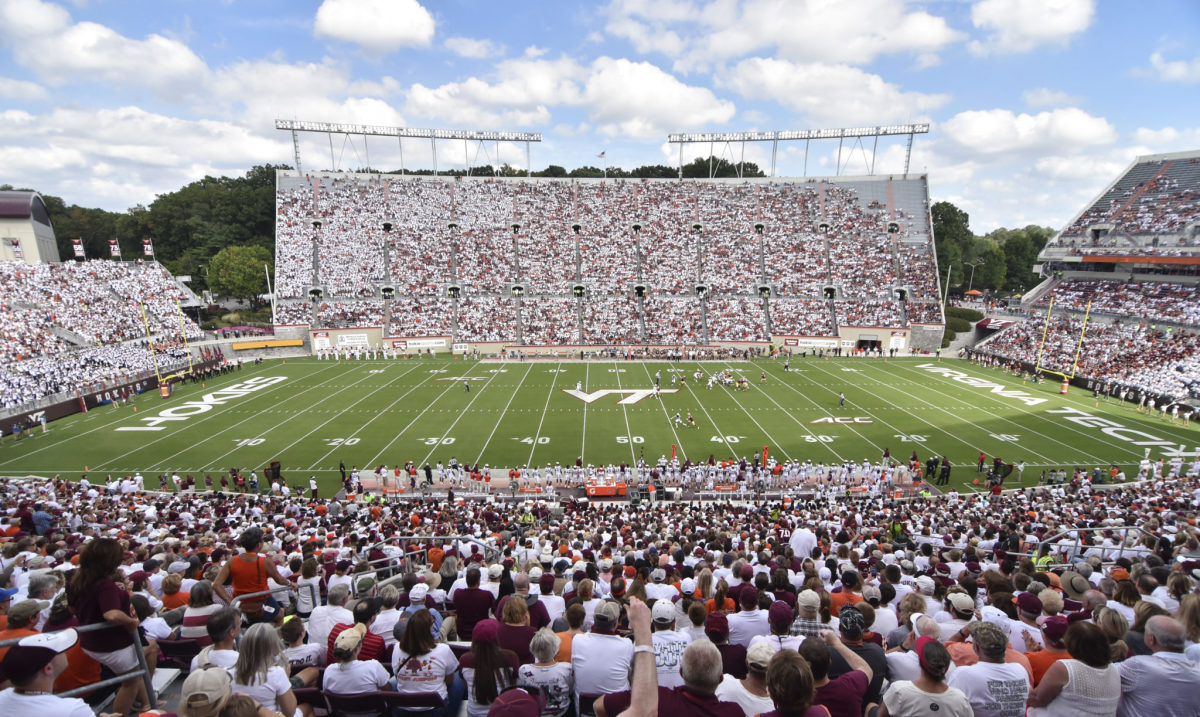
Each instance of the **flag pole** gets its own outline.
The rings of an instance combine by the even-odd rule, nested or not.
[[[189,374],[192,372],[193,368],[192,356],[190,352],[190,347],[187,340],[184,320],[179,299],[177,297],[175,301],[177,308],[177,312],[179,317],[181,334],[188,357],[189,366],[188,368]]]

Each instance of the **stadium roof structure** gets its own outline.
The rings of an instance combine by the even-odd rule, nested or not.
[[[331,166],[336,168],[337,162],[334,156],[333,134],[342,134],[348,141],[351,136],[361,136],[368,167],[369,157],[368,136],[396,137],[399,143],[401,162],[403,168],[403,142],[405,138],[430,140],[435,176],[437,173],[437,140],[463,140],[468,172],[472,165],[468,144],[477,141],[476,160],[481,150],[487,155],[484,142],[495,142],[497,162],[499,154],[498,142],[524,142],[526,153],[527,175],[531,173],[530,158],[530,142],[542,142],[541,133],[523,132],[510,132],[486,130],[461,130],[404,128],[400,127],[276,119],[275,126],[276,130],[290,131],[293,139],[295,165],[296,171],[302,171],[300,157],[298,132],[325,133],[329,138]]]
[[[908,141],[906,149],[904,175],[909,173],[913,135],[929,133],[930,123],[918,123],[867,127],[802,130],[730,132],[726,133],[676,133],[668,135],[668,143],[679,144],[679,167],[682,174],[684,145],[692,143],[710,143],[710,175],[712,179],[712,167],[713,145],[721,143],[728,147],[735,143],[741,146],[741,159],[737,163],[739,178],[741,174],[746,142],[772,142],[772,148],[770,176],[775,177],[778,145],[780,141],[805,141],[804,176],[807,176],[807,166],[809,143],[813,140],[839,140],[839,146],[835,174],[840,177],[842,166],[841,150],[845,140],[850,139],[865,155],[864,138],[875,138],[871,157],[868,163],[868,174],[874,175],[874,162],[879,136],[908,135]]]
[[[40,195],[32,191],[0,191],[0,219],[29,219],[46,226],[52,226],[48,211]]]

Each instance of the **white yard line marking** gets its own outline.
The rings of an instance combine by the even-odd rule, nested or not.
[[[677,433],[672,422],[664,402],[660,400],[659,404],[662,408],[668,424],[675,438],[677,446],[685,461],[687,460],[687,454]],[[641,363],[648,379],[653,380],[649,373],[648,368],[644,362]],[[632,444],[631,449],[632,452]]]
[[[560,372],[562,364],[560,360],[557,365],[552,379],[552,383],[545,402],[542,413],[534,439],[527,465],[533,465],[533,457],[546,415],[550,399],[554,394],[557,378]]]
[[[514,390],[503,410],[500,412],[500,416],[482,447],[475,463],[478,464],[496,431],[506,415],[511,404],[533,367],[533,363],[528,364],[526,372]],[[536,445],[536,438],[533,444]]]
[[[372,458],[370,462],[363,465],[376,465],[376,463],[383,454],[427,412],[443,397],[448,393],[450,389],[458,385],[457,382],[447,382],[447,387],[432,401],[426,406],[402,429],[396,435],[390,442]],[[483,362],[477,362],[459,377],[464,377]],[[498,374],[493,374],[494,378]]]
[[[792,457],[784,447],[751,415],[732,393],[727,386],[722,385],[721,387],[725,392],[742,411],[758,428],[776,448],[782,451],[789,461]],[[747,384],[752,383],[747,378]]]
[[[421,464],[427,463],[429,459],[446,438],[461,419],[465,415],[470,411],[471,407],[478,398],[489,385],[501,374],[498,372],[492,375],[479,390],[475,392],[472,398],[438,440],[431,448],[429,452],[421,462]]]
[[[831,443],[822,442],[814,431],[796,417],[762,389],[758,387],[761,392],[777,407],[781,410],[809,435],[814,437],[817,443],[825,447],[841,462],[846,462],[845,458],[835,449]],[[796,388],[780,376],[776,378],[784,386],[806,400],[819,410],[826,411],[805,393]],[[880,448],[852,427],[851,431],[858,435],[861,440],[874,446],[878,449]]]
[[[631,464],[636,466],[637,462],[636,453],[633,446],[632,435],[630,427],[627,406],[622,405],[627,433],[626,436],[629,446],[631,454]],[[614,374],[617,378],[618,388],[620,391],[622,388],[620,377],[621,370],[619,365],[614,361],[613,365]]]

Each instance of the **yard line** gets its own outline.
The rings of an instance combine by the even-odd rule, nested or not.
[[[432,379],[436,374],[431,373],[429,377],[415,385],[396,399],[381,411],[375,411],[371,419],[362,425],[352,433],[350,437],[355,437],[367,426],[379,417],[383,415],[406,396]],[[397,381],[403,378],[418,368],[417,364],[379,388],[387,388]],[[314,462],[307,470],[311,471],[340,446],[334,446],[318,460]],[[293,442],[293,443],[278,452],[283,453],[318,429],[313,430]],[[351,407],[359,403],[375,393],[372,392],[355,402]],[[322,427],[339,416],[340,413],[316,428]],[[343,413],[350,408],[349,406]]]
[[[1066,443],[1034,429],[1027,423],[1020,423],[982,408],[973,405],[967,400],[934,388],[933,380],[926,384],[914,380],[901,378],[905,382],[920,386],[928,390],[956,401],[970,408],[1012,425],[1024,431],[1030,432],[1052,442],[1076,452],[1095,461],[1100,458],[1076,446]],[[1060,426],[1093,441],[1100,440],[1094,436],[1091,436],[1068,425]],[[1047,420],[1041,414],[1014,406],[1018,410],[1028,416],[1042,420]],[[924,375],[906,366],[900,365],[901,370],[909,371],[919,376]],[[1137,457],[1137,453],[1122,446],[1116,446]],[[1039,456],[1047,461],[1051,459],[1046,456]],[[934,375],[929,375],[925,377],[932,379]],[[1040,455],[1033,451],[1029,451],[1035,455]],[[900,392],[912,396],[905,391]]]
[[[194,431],[196,426],[209,420],[225,415],[226,411],[219,411],[186,426],[140,445],[134,449],[102,463],[95,470],[102,470],[104,466],[110,466],[117,461],[134,454],[150,446],[186,431]],[[207,442],[261,415],[263,411],[253,412],[246,418],[218,431],[198,442],[190,445],[164,459],[169,460],[197,446]],[[305,394],[341,377],[337,375],[329,378],[296,394],[289,396],[286,400]],[[286,382],[281,382],[276,388],[268,389],[261,395],[255,395],[260,399],[286,386]],[[321,370],[318,374],[333,368],[332,366]]]
[[[776,401],[773,397],[760,387],[756,387],[775,405],[779,408],[819,443],[827,448],[840,461],[844,463],[846,459],[829,443],[822,442],[812,430]],[[782,376],[777,376],[780,383],[806,400],[819,410],[825,409],[805,393],[796,388],[788,381],[784,380]],[[868,439],[851,426],[846,426],[862,440],[880,450],[878,445]],[[772,374],[776,373],[772,369]]]
[[[438,441],[432,445],[431,449],[421,463],[427,463],[429,459],[441,444],[441,441],[446,439],[450,432],[457,424],[463,416],[467,414],[473,404],[488,386],[501,373],[495,372],[485,383],[462,410],[452,424],[447,428]]]
[[[722,389],[728,394],[733,401],[767,437],[777,448],[783,452],[790,461],[792,457],[782,445],[764,428],[758,422],[733,395],[731,391],[726,386],[722,385]],[[747,385],[751,383],[747,378]],[[729,366],[727,362],[724,365]]]
[[[685,461],[687,460],[687,453],[682,444],[671,420],[664,403],[660,399],[659,404],[662,408],[668,423],[676,440],[676,444],[682,454]],[[645,362],[640,362],[647,375],[648,379],[652,380]]]
[[[534,439],[527,465],[532,464],[534,453],[536,449],[537,442],[540,437],[540,432],[544,422],[545,416],[548,410],[548,406],[550,399],[554,394],[557,378],[561,369],[561,361],[559,361],[553,374],[552,383],[545,402],[542,413]]]
[[[580,456],[580,461],[583,461],[585,454],[587,430],[586,424],[587,422],[587,414],[588,404],[584,401],[583,413],[581,445]],[[590,391],[589,383],[590,375],[590,363],[585,363],[585,377],[583,389],[585,393]]]
[[[254,439],[263,438],[268,434],[289,422],[305,414],[301,412],[297,412],[254,436]],[[220,465],[220,461],[237,451],[240,446],[235,446],[234,448],[218,457],[217,458],[208,460],[208,465],[212,466],[216,465]],[[303,438],[309,435],[344,413],[349,407],[337,413],[302,437]],[[363,377],[345,387],[349,388],[365,381],[372,377],[372,374],[366,373]],[[351,406],[355,405],[371,395],[369,392],[353,404]],[[160,470],[159,467],[153,470]],[[181,453],[189,449],[185,449]],[[283,454],[283,451],[278,452]]]
[[[1182,443],[1193,443],[1197,437],[1186,432],[1178,433],[1172,430],[1170,422],[1155,421],[1155,425],[1161,425],[1167,438],[1171,440],[1176,440]],[[1076,404],[1086,408],[1094,408],[1085,406],[1087,401],[1068,394],[1065,398],[1060,396],[1063,401]],[[982,367],[977,366],[967,361],[960,362],[963,367],[970,366],[974,369],[976,373],[988,376],[989,380],[993,380],[992,375],[984,371]],[[1142,457],[1136,451],[1120,446],[1134,456]],[[1067,425],[1066,427],[1071,430],[1082,435],[1089,435]],[[1010,377],[1005,377],[1008,382],[1015,387],[1015,380]],[[1026,411],[1030,414],[1037,415],[1034,411]]]
[[[399,433],[372,458],[370,462],[363,465],[375,465],[377,460],[413,425],[435,404],[452,388],[457,385],[457,381],[448,381],[447,386],[440,395],[422,409]],[[483,362],[476,362],[465,372],[454,378],[459,378],[464,377],[472,371],[477,365],[481,365]]]
[[[63,438],[52,442],[42,447],[21,455],[22,459],[58,445],[65,442],[70,442],[87,435],[116,425],[128,418],[133,420],[140,417],[135,413],[131,412],[111,422],[104,423],[83,433],[71,435],[60,433]],[[183,430],[188,430],[196,424],[192,424],[187,429],[183,428],[165,435],[164,438],[169,437]],[[249,371],[247,374],[265,371],[272,368],[264,365],[261,369]],[[89,410],[90,414],[96,415],[102,409],[99,407]],[[280,385],[274,388],[265,389],[268,394],[284,386]],[[8,463],[0,462],[0,467]],[[203,422],[206,418],[195,423]]]
[[[529,363],[525,374],[517,385],[512,395],[501,412],[500,416],[484,444],[475,462],[477,465],[487,447],[507,412],[509,407],[529,374],[534,364]],[[536,437],[533,444],[536,445]]]
[[[907,412],[910,417],[919,421],[925,424],[939,433],[949,437],[969,447],[973,452],[982,450],[981,449],[951,432],[943,429],[928,421],[920,417],[919,413],[912,411]],[[875,393],[859,385],[859,389],[881,400],[895,408],[901,409],[902,407]],[[837,375],[825,370],[818,365],[814,364],[818,370],[826,374],[832,379],[836,379]],[[890,428],[897,431],[902,434],[908,434],[908,431],[902,431],[885,422],[883,423]],[[832,388],[822,387],[828,391],[833,392]],[[873,381],[876,379],[869,379]]]
[[[733,451],[725,437],[725,433],[721,432],[708,410],[695,392],[691,387],[685,384],[689,392],[706,415],[716,431],[720,442],[724,444],[728,450]]]
[[[627,431],[627,439],[629,443],[629,447],[631,452],[631,465],[637,465],[636,454],[634,450],[631,431],[629,422],[627,406],[622,405]],[[622,390],[620,375],[621,370],[618,364],[614,361],[614,373],[617,379],[618,385],[618,390]]]

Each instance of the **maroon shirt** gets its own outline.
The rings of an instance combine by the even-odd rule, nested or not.
[[[130,614],[130,595],[121,587],[109,579],[95,586],[87,595],[78,595],[68,588],[68,601],[81,626],[105,622],[104,614],[111,610],[119,610],[126,614]],[[86,632],[79,635],[81,645],[84,649],[100,653],[112,652],[131,646],[133,642],[133,635],[122,627]]]
[[[465,588],[457,590],[454,594],[454,603],[456,611],[456,629],[460,640],[470,640],[476,623],[488,618],[489,611],[494,606],[495,598],[490,591],[478,588]]]
[[[829,682],[815,690],[814,705],[824,706],[829,712],[832,717],[859,717],[863,713],[862,700],[870,683],[865,673],[859,670],[854,670],[829,681]]]
[[[723,669],[723,673],[728,674],[738,679],[745,679],[747,674],[746,661],[747,651],[745,647],[740,645],[729,643],[715,645],[722,656]]]
[[[658,687],[659,703],[658,708],[659,714],[698,717],[710,716],[715,717],[744,717],[744,712],[738,704],[730,702],[722,702],[713,694],[704,695],[686,686],[682,686],[673,689]],[[603,705],[607,714],[616,715],[628,708],[631,701],[631,692],[625,691],[605,696]]]
[[[552,625],[545,605],[539,600],[535,600],[530,607],[527,602],[530,624],[535,630]],[[496,606],[495,611],[496,615],[502,615],[504,606],[511,595],[501,598]],[[517,594],[518,598],[524,597]]]
[[[500,623],[498,629],[497,638],[501,648],[511,651],[517,655],[520,664],[532,664],[535,660],[530,650],[530,641],[538,629],[531,626],[516,626]]]

